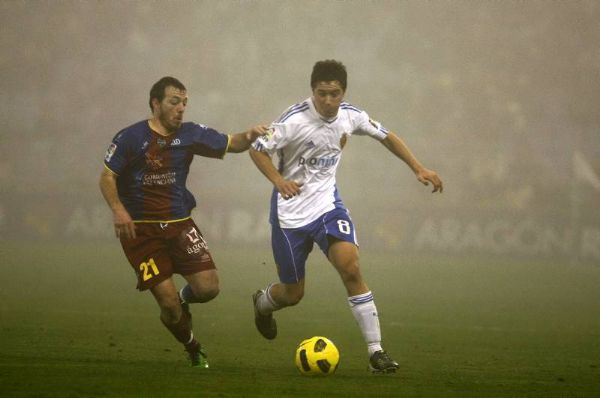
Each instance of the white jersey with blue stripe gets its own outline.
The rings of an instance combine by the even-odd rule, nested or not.
[[[316,110],[311,97],[304,101],[288,108],[272,125],[272,134],[258,138],[252,145],[255,150],[265,152],[272,156],[277,153],[279,160],[279,171],[286,180],[293,180],[302,185],[300,194],[288,200],[283,199],[279,192],[274,192],[271,208],[271,222],[278,222],[281,228],[297,228],[309,224],[323,214],[343,205],[337,193],[336,182],[336,171],[340,161],[343,147],[347,139],[352,135],[367,135],[379,140],[386,138],[388,131],[379,123],[370,119],[367,113],[345,102],[341,104],[337,116],[331,119],[325,119]]]

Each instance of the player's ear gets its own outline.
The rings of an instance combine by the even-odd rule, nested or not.
[[[157,108],[157,106],[158,108],[160,103],[159,100],[157,98],[152,98],[152,108],[153,114]]]

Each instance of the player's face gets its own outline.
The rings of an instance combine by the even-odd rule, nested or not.
[[[175,132],[181,126],[184,112],[186,108],[188,99],[186,92],[171,86],[165,88],[165,96],[158,106],[158,113],[157,115],[158,119],[165,129],[171,132]]]
[[[336,81],[322,81],[318,82],[313,90],[313,101],[317,110],[322,117],[331,118],[336,116],[340,105],[344,96],[344,91],[339,81],[335,80]]]

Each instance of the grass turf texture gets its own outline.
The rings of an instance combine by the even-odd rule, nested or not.
[[[396,375],[372,375],[367,372],[366,348],[348,306],[340,279],[317,249],[310,257],[305,298],[298,306],[276,313],[280,333],[275,341],[265,341],[254,328],[250,294],[276,277],[270,252],[213,247],[221,279],[221,295],[211,303],[192,305],[196,335],[206,347],[211,367],[208,371],[190,368],[182,349],[160,324],[157,306],[149,293],[136,292],[134,277],[116,241],[96,244],[68,244],[0,243],[2,283],[0,287],[0,395],[8,397],[231,397],[342,396],[346,397],[425,396],[588,397],[600,394],[600,266],[539,262],[508,262],[502,259],[421,257],[370,253],[367,248],[362,255],[363,274],[374,292],[380,315],[385,347],[402,366]],[[338,373],[328,378],[303,378],[294,366],[294,350],[300,340],[319,334],[333,339],[342,354]]]

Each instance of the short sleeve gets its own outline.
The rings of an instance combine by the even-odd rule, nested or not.
[[[360,135],[367,135],[372,137],[380,141],[387,137],[388,131],[381,123],[370,118],[368,114],[365,111],[361,111],[356,117],[354,121],[355,122],[355,126],[353,134]]]
[[[256,139],[254,143],[252,144],[252,148],[256,150],[261,152],[265,152],[272,156],[277,150],[281,149],[285,146],[287,135],[288,125],[281,123],[273,123],[270,127],[269,133]]]
[[[203,125],[193,123],[191,126],[192,142],[191,149],[194,154],[206,157],[217,158],[223,158],[229,146],[229,136],[216,130]]]
[[[130,145],[127,134],[123,130],[115,135],[105,154],[104,163],[107,168],[119,176],[125,167],[127,162],[127,154],[128,154]]]

